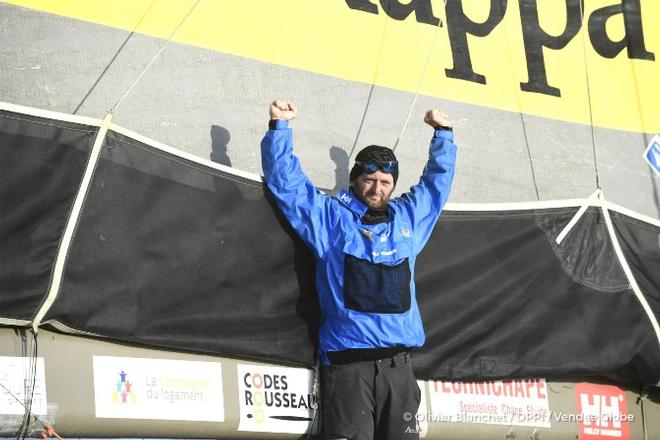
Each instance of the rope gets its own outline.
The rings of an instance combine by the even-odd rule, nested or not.
[[[55,431],[53,427],[49,425],[42,422],[44,429],[40,435],[41,440],[45,440],[49,438],[56,438],[59,440],[63,440],[61,436]]]
[[[411,116],[412,112],[420,93],[421,86],[425,79],[432,55],[437,39],[439,32],[439,30],[442,26],[442,21],[440,21],[437,26],[435,31],[431,46],[429,50],[424,69],[423,68],[422,74],[416,88],[416,92],[403,125],[399,133],[392,149],[394,152],[406,128]],[[447,0],[444,0],[445,12],[446,8]]]
[[[36,375],[38,351],[38,344],[37,333],[33,330],[31,330],[34,342],[29,366],[28,379],[29,386],[25,391],[26,395],[24,397],[25,403],[20,400],[3,385],[1,384],[7,391],[11,395],[23,406],[25,410],[21,424],[16,432],[17,440],[23,440],[28,435],[30,423],[30,416],[33,415],[31,410],[36,380]],[[24,338],[24,343],[27,344],[27,342]],[[25,337],[25,333],[23,332],[23,338]]]
[[[53,437],[58,439],[63,440],[61,436],[57,433],[53,427],[41,419],[35,414],[30,411],[30,415],[38,422],[41,424],[44,429],[43,430],[40,435],[41,438],[45,440],[45,439]],[[1,382],[0,385],[5,390],[7,394],[15,400],[21,405],[25,408],[25,406],[18,397],[8,388],[3,384]]]
[[[108,112],[109,113],[113,113],[133,89],[155,62],[168,45],[173,38],[179,30],[183,24],[188,18],[200,2],[202,0],[197,0],[194,4],[182,19],[159,50],[130,86]]]
[[[349,159],[352,155],[357,145],[360,134],[362,130],[367,113],[369,107],[372,99],[373,93],[380,68],[386,33],[388,26],[389,20],[386,20],[383,29],[376,67],[367,101],[362,118],[355,139],[354,143],[348,155]]]
[[[124,48],[135,33],[137,29],[140,25],[144,19],[149,13],[155,3],[156,0],[152,0],[151,4],[149,6],[144,13],[140,19],[133,28],[128,36],[120,46],[103,71],[94,83],[78,105],[73,112],[73,114],[77,114],[80,109],[87,99],[92,93],[108,71]]]
[[[640,391],[637,402],[640,406],[641,412],[641,416],[643,431],[643,440],[647,440],[647,422],[646,413],[645,409],[644,402],[648,397],[648,392],[647,394],[646,390],[644,385]]]
[[[596,189],[601,189],[599,177],[599,173],[595,140],[595,133],[593,120],[592,101],[590,91],[590,86],[587,61],[585,36],[587,32],[584,26],[585,15],[583,9],[583,2],[580,0],[579,4],[582,23],[582,43],[584,67],[587,90],[588,105],[591,133],[592,150],[593,154],[595,176],[596,180]]]
[[[0,387],[2,387],[8,395],[18,402],[22,407],[23,405],[24,410],[28,410],[26,404],[19,399],[9,388],[2,383],[0,381]],[[22,434],[20,432],[24,430],[25,420],[25,414],[24,417],[20,426],[17,432],[17,439],[19,439]],[[31,415],[35,417],[30,411]],[[28,414],[28,418],[29,420],[29,416]]]
[[[30,417],[42,425],[43,429],[39,436],[43,440],[50,438],[56,438],[59,440],[63,440],[61,436],[56,432],[54,428],[32,412],[32,403],[34,395],[36,380],[36,374],[38,354],[38,341],[36,332],[32,331],[34,343],[33,346],[33,353],[30,358],[30,363],[28,379],[29,385],[25,399],[25,403],[6,386],[0,382],[0,385],[7,394],[20,404],[25,410],[24,416],[21,424],[17,432],[17,440],[25,439],[29,431]]]
[[[540,197],[538,188],[538,184],[536,178],[531,151],[529,142],[523,114],[522,115],[522,110],[520,107],[519,114],[520,118],[523,129],[523,133],[530,166],[535,192],[536,197],[537,201],[540,201]]]
[[[30,415],[38,422],[41,424],[44,429],[43,430],[40,435],[41,439],[45,439],[50,437],[54,437],[60,440],[62,440],[62,438],[55,430],[51,425],[44,421],[35,414],[30,411]],[[0,383],[0,387],[2,387],[8,395],[18,402],[19,404],[25,408],[25,404],[8,388],[4,384]]]
[[[309,426],[309,432],[302,438],[307,439],[316,438],[315,434],[317,430],[320,431],[320,425],[321,421],[320,416],[321,407],[320,386],[320,356],[317,349],[315,356],[315,360],[313,370],[314,377],[312,387],[312,401],[309,406],[313,409],[313,416]]]
[[[515,87],[516,79],[513,72],[513,69],[508,69],[511,74],[512,84],[514,84],[514,94],[523,131],[523,136],[525,144],[529,163],[537,201],[540,201],[540,198],[538,186],[530,145],[527,131],[522,110],[522,104],[517,90]],[[513,66],[513,60],[510,49],[510,43],[507,30],[505,25],[504,30],[505,39],[507,48],[506,52],[509,60],[509,66]],[[500,7],[503,8],[502,1],[500,0]]]
[[[646,149],[650,140],[651,136],[648,136],[649,131],[647,129],[644,119],[643,115],[643,111],[640,96],[640,89],[638,85],[637,72],[636,74],[635,64],[630,58],[627,63],[630,67],[631,72],[634,86],[637,108],[641,130],[643,147],[641,148],[644,150]]]

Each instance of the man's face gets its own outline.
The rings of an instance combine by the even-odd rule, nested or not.
[[[364,173],[357,177],[353,182],[353,192],[361,201],[371,208],[380,209],[386,207],[389,201],[394,188],[394,180],[392,174],[382,172],[381,170],[377,170],[375,173],[369,174]]]

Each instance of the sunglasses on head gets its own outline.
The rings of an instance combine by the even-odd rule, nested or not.
[[[394,173],[397,169],[398,165],[398,161],[391,161],[381,162],[371,160],[373,161],[364,161],[362,162],[358,161],[354,162],[361,167],[364,173],[369,174],[373,174],[379,169],[386,173],[390,174]]]

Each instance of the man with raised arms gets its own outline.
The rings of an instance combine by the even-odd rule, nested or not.
[[[424,344],[425,336],[415,294],[414,271],[416,257],[425,245],[447,200],[454,173],[456,152],[452,130],[447,115],[434,108],[426,112],[424,121],[435,130],[430,145],[428,161],[419,182],[401,197],[391,198],[399,175],[398,162],[392,150],[384,146],[370,145],[361,150],[350,173],[350,187],[331,198],[317,190],[303,172],[298,159],[293,153],[293,137],[289,123],[297,116],[297,107],[291,102],[276,99],[270,106],[269,128],[262,142],[262,164],[266,182],[283,214],[314,254],[316,261],[316,283],[322,315],[319,333],[322,368],[322,419],[324,436],[328,439],[418,439],[418,431],[415,416],[419,406],[421,393],[411,368],[410,351]]]

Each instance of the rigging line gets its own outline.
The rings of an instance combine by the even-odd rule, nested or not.
[[[176,34],[198,5],[201,0],[197,0],[194,4],[178,24],[166,41],[161,47],[151,60],[142,71],[131,85],[108,112],[109,113],[113,113],[133,89],[151,67],[155,62],[171,41]]]
[[[640,405],[643,430],[643,440],[647,440],[647,420],[644,402],[648,397],[648,393],[645,392],[645,386],[643,386],[639,396],[638,401]]]
[[[24,408],[26,408],[26,404],[22,402],[19,397],[14,394],[9,388],[2,383],[0,381],[0,387],[4,388],[5,392],[18,403]],[[34,412],[30,411],[30,415],[45,428],[49,425],[45,422],[39,417]]]
[[[311,439],[319,425],[320,425],[320,419],[319,415],[320,407],[319,389],[320,383],[320,357],[317,350],[315,354],[313,371],[314,377],[312,385],[312,401],[309,407],[313,407],[313,415],[312,420],[309,424],[309,431],[304,435],[303,440]]]
[[[426,77],[426,74],[431,61],[432,55],[437,39],[439,32],[439,30],[442,26],[442,20],[440,20],[435,30],[434,35],[431,46],[429,50],[425,65],[423,69],[422,74],[416,88],[416,92],[403,125],[399,133],[392,149],[394,152],[406,128],[411,116],[414,107],[419,96],[421,87]],[[446,10],[447,0],[444,0],[445,17],[446,19]]]
[[[525,144],[533,182],[537,201],[540,201],[540,197],[532,155],[527,131],[523,113],[522,110],[522,105],[519,94],[515,86],[516,80],[512,66],[514,66],[510,47],[511,47],[507,31],[505,25],[504,30],[505,39],[507,50],[507,54],[510,66],[509,71],[511,75],[513,90],[517,106],[523,132],[523,136]],[[500,7],[503,9],[502,0],[499,1]]]
[[[591,95],[587,59],[586,44],[585,40],[587,31],[584,26],[585,24],[585,16],[583,8],[584,6],[584,1],[580,0],[578,3],[580,8],[582,26],[582,46],[585,76],[587,91],[588,105],[591,133],[592,153],[593,151],[594,168],[596,180],[596,189],[601,189],[600,182],[596,148],[595,141],[595,130],[593,120],[592,102]]]
[[[382,34],[381,38],[381,42],[377,58],[376,68],[373,77],[372,82],[362,118],[355,137],[354,143],[348,155],[349,159],[354,152],[358,142],[366,117],[372,98],[374,90],[380,67],[385,40],[387,28],[388,28],[389,18],[385,18],[385,23]]]
[[[522,113],[522,109],[519,110],[519,115],[523,129],[523,135],[525,142],[527,152],[531,170],[532,178],[534,185],[535,193],[537,201],[540,201],[540,197],[539,193],[538,184],[536,179],[536,175],[534,166],[527,132],[524,120],[524,117]]]
[[[29,416],[27,407],[28,399],[28,394],[27,390],[24,385],[24,398],[25,404],[23,404],[24,410],[23,419],[22,417],[21,423],[16,432],[17,440],[19,440],[25,437],[25,433],[26,417],[28,426],[29,424]],[[21,354],[23,358],[26,355],[28,350],[28,344],[26,334],[23,329],[21,332]],[[30,382],[29,378],[30,378],[29,372],[31,371],[31,362],[28,368],[28,382]],[[30,356],[30,360],[32,359]]]
[[[649,131],[647,131],[646,126],[643,115],[643,111],[641,101],[641,97],[639,88],[638,84],[637,73],[635,67],[635,63],[633,59],[628,58],[628,62],[632,74],[633,84],[634,85],[636,101],[642,135],[643,149],[646,149],[650,139],[646,138]],[[627,33],[626,36],[627,39]]]
[[[0,383],[0,387],[4,388],[4,389],[6,392],[8,394],[22,406],[25,408],[25,404],[13,393],[12,393],[10,389],[1,382]]]
[[[37,363],[38,350],[37,339],[37,333],[31,328],[31,332],[33,336],[33,351],[30,360],[29,385],[27,392],[30,395],[27,399],[27,405],[24,419],[26,422],[25,429],[23,433],[22,438],[26,437],[29,431],[30,425],[30,415],[32,412],[32,407],[36,385]]]
[[[119,55],[124,48],[135,33],[137,29],[140,25],[144,19],[149,13],[156,1],[157,0],[153,0],[149,6],[145,11],[145,12],[133,28],[128,36],[120,46],[103,71],[99,76],[73,112],[73,114],[77,114],[77,113],[108,71]]]
[[[26,403],[22,404],[25,410],[22,422],[17,431],[17,440],[21,440],[25,439],[28,433],[30,424],[30,416],[32,413],[32,405],[36,383],[37,358],[38,356],[38,345],[37,334],[34,330],[30,330],[33,336],[33,346],[32,353],[30,357],[30,361],[28,379],[29,387],[24,390],[25,394],[24,398]]]
[[[633,81],[635,92],[636,101],[641,130],[642,150],[643,151],[647,148],[651,137],[644,121],[644,113],[642,107],[640,91],[638,84],[637,74],[634,60],[629,58],[628,61],[632,74]],[[658,186],[651,171],[649,175],[651,182],[653,197],[658,214],[660,214],[660,196],[658,193]]]

